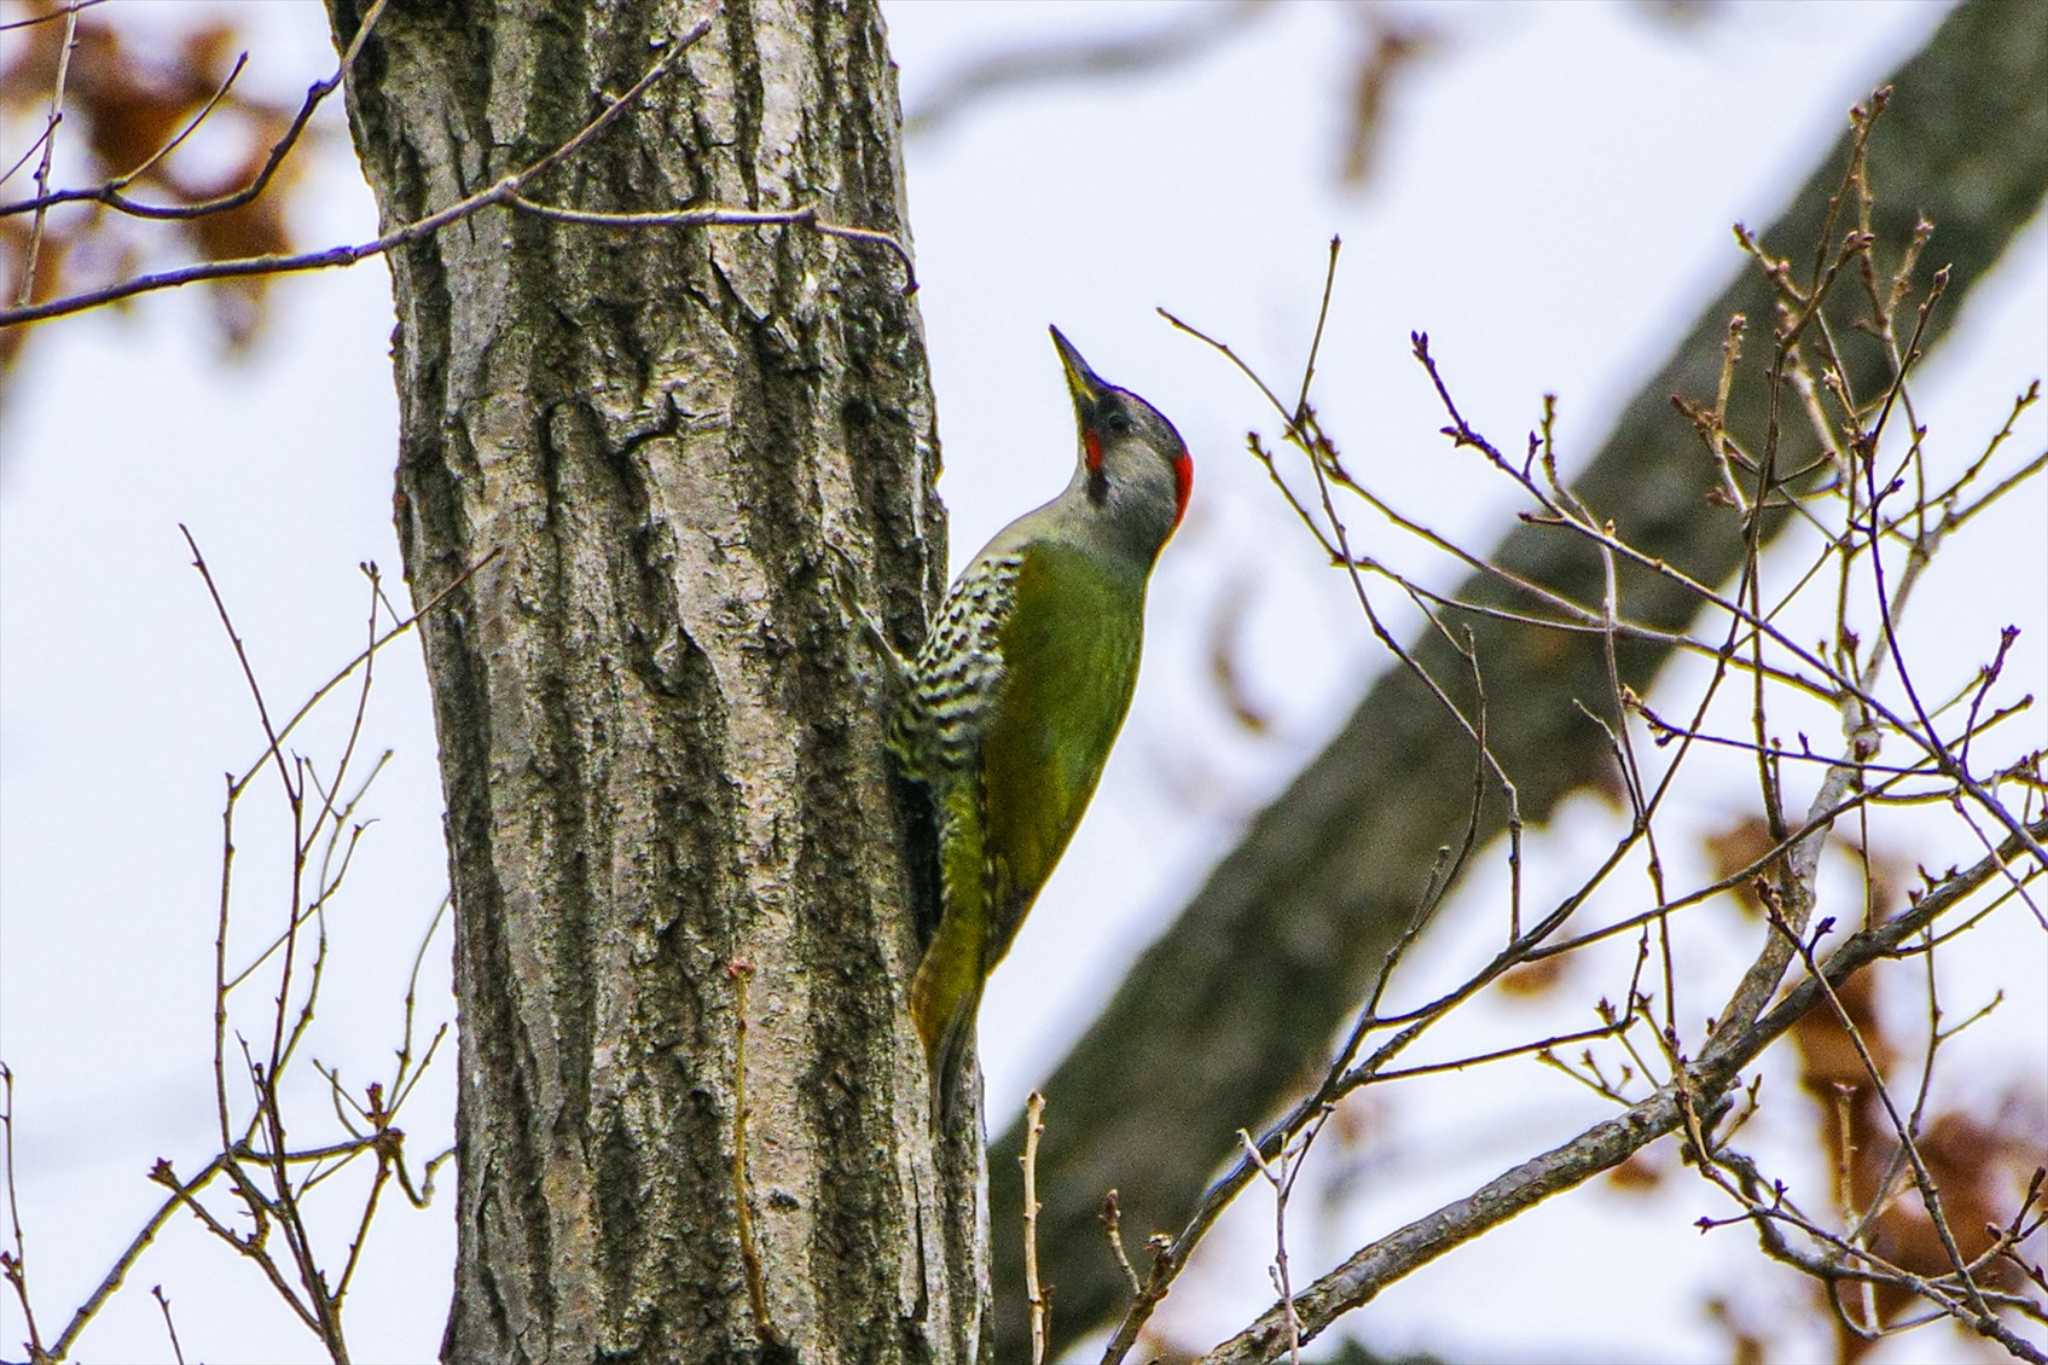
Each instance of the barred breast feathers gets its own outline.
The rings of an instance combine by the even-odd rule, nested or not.
[[[912,662],[910,690],[892,728],[891,747],[913,772],[929,780],[945,770],[957,770],[973,763],[982,725],[1005,672],[998,637],[1014,606],[1016,585],[1024,558],[1019,552],[984,556],[971,564],[949,590],[928,638]]]

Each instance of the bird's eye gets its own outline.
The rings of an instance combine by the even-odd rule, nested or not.
[[[1133,428],[1133,419],[1123,403],[1112,396],[1102,402],[1099,414],[1099,423],[1106,430],[1115,433],[1127,433]]]

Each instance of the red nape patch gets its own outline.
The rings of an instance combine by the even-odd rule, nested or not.
[[[1174,526],[1176,530],[1185,514],[1192,490],[1193,478],[1193,463],[1190,453],[1184,448],[1175,461],[1174,465],[1177,493],[1177,502]]]
[[[1085,429],[1083,438],[1086,455],[1086,466],[1091,473],[1100,471],[1103,459],[1100,437],[1097,432],[1091,429]]]

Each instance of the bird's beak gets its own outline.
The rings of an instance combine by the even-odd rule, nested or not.
[[[1069,388],[1078,413],[1084,416],[1090,411],[1107,385],[1095,375],[1077,350],[1056,326],[1049,329],[1062,363]]]

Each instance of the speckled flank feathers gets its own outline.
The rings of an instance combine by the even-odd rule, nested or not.
[[[1016,579],[1023,560],[1019,553],[977,557],[949,590],[931,631],[911,666],[911,699],[897,714],[889,739],[892,750],[919,778],[932,783],[938,768],[964,768],[975,762],[981,717],[992,703],[1004,672],[997,634],[1013,609]]]

